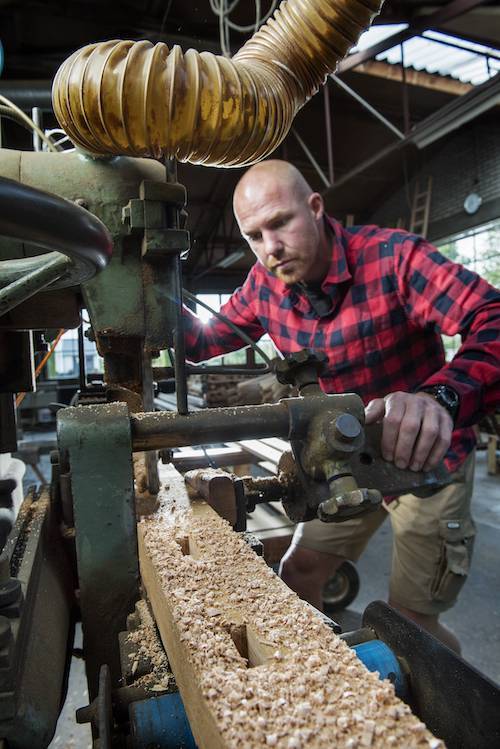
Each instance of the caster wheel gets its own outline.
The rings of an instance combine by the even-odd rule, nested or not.
[[[360,581],[356,567],[349,561],[345,561],[339,568],[332,578],[328,580],[323,589],[323,610],[327,615],[344,609],[348,607],[356,597],[359,591]]]

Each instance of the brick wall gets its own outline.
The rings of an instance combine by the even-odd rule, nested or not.
[[[404,218],[404,226],[408,228],[410,213],[407,194],[412,198],[418,180],[421,188],[427,184],[428,175],[432,175],[432,196],[431,200],[429,238],[433,239],[461,231],[500,217],[500,137],[498,129],[491,124],[477,122],[468,124],[417,155],[420,165],[409,182],[408,190],[403,186],[394,193],[370,216],[370,222],[388,226],[395,225],[398,219]],[[483,203],[478,212],[471,217],[465,211],[463,207],[465,197],[472,191],[480,193]]]

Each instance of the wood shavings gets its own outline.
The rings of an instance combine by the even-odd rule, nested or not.
[[[156,626],[145,601],[141,600],[136,603],[136,609],[140,618],[140,626],[127,633],[127,641],[135,647],[129,657],[132,662],[131,675],[135,676],[138,670],[140,659],[147,660],[151,665],[151,671],[134,680],[134,686],[143,687],[151,691],[165,691],[172,690],[174,683],[174,679],[169,666],[168,660],[157,631]]]
[[[141,571],[199,749],[253,749],[262,745],[281,749],[384,748],[391,745],[403,749],[444,749],[443,742],[435,738],[397,697],[391,683],[368,671],[355,654],[337,635],[266,566],[231,528],[204,503],[189,500],[181,478],[170,467],[168,474],[169,492],[162,492],[159,511],[139,523]],[[230,636],[236,625],[244,625],[247,638],[248,659]],[[184,554],[175,539],[189,537],[189,546],[196,554]]]

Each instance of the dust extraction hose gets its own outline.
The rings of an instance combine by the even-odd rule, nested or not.
[[[74,53],[58,70],[53,87],[53,105],[59,123],[76,145],[93,154],[126,154],[136,156],[168,157],[199,164],[226,166],[248,165],[269,156],[285,137],[298,111],[317,90],[380,10],[383,0],[285,0],[275,13],[232,59],[190,49],[184,54],[177,45],[170,49],[163,42],[153,46],[149,41],[111,41],[89,45]]]

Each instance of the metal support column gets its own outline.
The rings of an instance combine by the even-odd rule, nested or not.
[[[311,152],[301,137],[298,133],[294,127],[291,131],[301,147],[304,152],[326,187],[330,187],[331,184]]]
[[[138,560],[132,462],[132,446],[129,413],[126,404],[117,402],[111,404],[62,409],[58,412],[58,443],[63,461],[69,462],[75,526],[77,559],[84,646],[90,697],[94,698],[97,694],[99,667],[105,663],[109,665],[113,682],[116,686],[121,675],[117,634],[126,628],[126,617],[131,612],[138,597]]]
[[[324,100],[325,120],[326,141],[328,161],[328,175],[331,186],[334,182],[334,171],[333,150],[332,131],[331,112],[328,78],[323,87]]]
[[[183,316],[183,300],[182,281],[181,260],[180,255],[176,255],[174,259],[174,271],[173,275],[174,295],[177,301],[175,325],[173,332],[175,363],[175,373],[176,389],[177,409],[180,414],[188,414],[186,361],[184,331]],[[176,161],[170,158],[166,163],[167,181],[171,183],[177,183],[177,172]],[[179,212],[177,208],[171,209],[171,216],[172,228],[179,229]]]
[[[406,73],[404,54],[404,42],[402,42],[400,46],[402,74],[402,90],[403,110],[404,132],[405,136],[408,136],[411,128],[409,101],[409,92]]]

